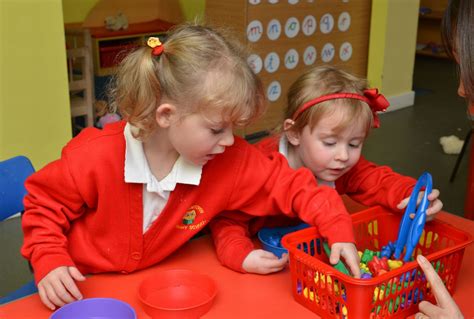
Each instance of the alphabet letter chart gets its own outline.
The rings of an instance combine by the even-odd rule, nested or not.
[[[368,47],[370,22],[371,0],[206,0],[206,18],[214,24],[229,27],[237,32],[243,42],[249,46],[251,53],[246,60],[253,70],[262,80],[268,103],[268,110],[261,120],[244,130],[243,135],[249,135],[263,131],[271,130],[282,122],[288,88],[304,71],[313,66],[328,64],[337,66],[364,78],[367,73]]]

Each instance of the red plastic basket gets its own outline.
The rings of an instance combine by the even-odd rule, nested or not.
[[[297,302],[324,318],[404,318],[418,311],[418,303],[422,300],[435,300],[423,273],[415,261],[406,263],[401,267],[368,280],[355,279],[338,271],[331,266],[322,246],[322,239],[316,228],[312,227],[285,236],[282,240],[283,246],[288,249],[290,257],[290,267],[293,295]],[[472,236],[442,221],[435,220],[426,223],[424,231],[417,246],[414,251],[414,255],[423,254],[433,265],[450,292],[454,291],[465,247],[472,242]],[[377,252],[390,241],[396,241],[399,225],[402,215],[393,213],[381,207],[374,207],[352,215],[357,248],[363,252],[366,248]]]

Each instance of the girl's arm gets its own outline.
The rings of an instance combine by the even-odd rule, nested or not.
[[[210,228],[219,261],[225,266],[235,271],[245,273],[251,273],[266,274],[282,270],[285,266],[287,262],[287,257],[279,258],[272,253],[256,248],[252,239],[259,230],[264,227],[276,227],[296,225],[302,222],[297,219],[290,219],[283,215],[266,217],[256,217],[240,212],[224,212],[215,217],[210,223]]]
[[[245,272],[242,266],[244,260],[251,251],[255,248],[253,243],[250,238],[249,227],[250,220],[256,217],[239,212],[224,212],[215,217],[210,223],[209,225],[219,261],[225,266],[235,271],[241,272]]]
[[[77,190],[66,161],[63,157],[61,160],[55,161],[33,175],[27,180],[25,185],[28,192],[24,200],[25,211],[22,217],[22,223],[24,235],[24,241],[21,251],[22,255],[30,261],[33,268],[41,301],[49,308],[53,310],[75,300],[82,299],[82,295],[75,282],[86,280],[76,267],[67,249],[68,245],[66,234],[70,228],[72,221],[78,218],[84,210],[84,201]]]
[[[400,175],[387,166],[379,166],[361,157],[357,164],[348,172],[341,177],[336,182],[336,189],[342,194],[346,194],[361,204],[368,206],[380,205],[396,211],[400,210],[397,206],[404,198],[409,197],[417,181],[412,177]]]
[[[289,167],[287,161],[282,155],[275,152],[268,157],[264,156],[261,152],[248,145],[239,150],[239,155],[243,159],[240,163],[240,168],[236,171],[235,184],[232,188],[232,192],[227,207],[233,210],[240,210],[250,215],[261,216],[284,214],[290,217],[298,217],[303,221],[318,228],[321,235],[328,239],[330,245],[336,242],[347,243],[354,243],[354,238],[351,219],[340,196],[335,190],[327,186],[318,186],[310,170],[304,168],[296,170]],[[236,144],[240,143],[236,139]]]
[[[24,200],[25,211],[22,217],[22,224],[24,235],[24,241],[21,251],[22,255],[31,262],[35,275],[36,283],[52,270],[62,266],[75,266],[67,250],[68,245],[66,234],[70,228],[71,222],[81,216],[84,210],[84,201],[77,189],[68,167],[66,159],[62,159],[52,162],[27,179],[25,186],[28,192]]]
[[[341,198],[335,189],[327,186],[318,186],[315,178],[310,170],[304,168],[296,170],[290,168],[287,161],[282,155],[275,152],[267,157],[258,150],[241,139],[236,137],[234,145],[226,150],[216,161],[208,163],[204,169],[223,172],[211,181],[214,188],[229,195],[225,198],[219,198],[223,201],[221,210],[240,211],[253,216],[273,216],[282,214],[293,218],[297,217],[304,222],[316,226],[321,236],[327,239],[330,246],[337,242],[341,244],[338,256],[343,256],[351,261],[350,269],[358,269],[357,254],[354,244],[354,237],[351,217],[347,211]]]

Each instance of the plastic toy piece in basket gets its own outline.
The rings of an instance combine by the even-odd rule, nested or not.
[[[340,260],[339,259],[338,263],[333,266],[336,269],[347,275],[351,275],[349,271],[342,261]],[[325,251],[328,258],[330,257],[331,251],[326,241],[323,243],[323,247]]]
[[[409,261],[415,247],[418,243],[424,228],[426,220],[426,211],[429,205],[428,196],[432,190],[432,177],[429,173],[425,172],[419,178],[411,195],[402,220],[400,224],[398,236],[395,246],[394,258],[399,259],[402,252],[406,244],[406,250],[404,258],[405,263]],[[425,187],[425,191],[421,201],[417,209],[417,202],[419,193],[422,187]]]

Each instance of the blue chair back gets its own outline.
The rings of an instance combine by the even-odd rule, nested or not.
[[[0,162],[0,221],[1,221],[15,214],[24,210],[23,199],[26,194],[26,190],[24,184],[27,177],[31,175],[35,171],[29,159],[24,156],[17,156],[4,161]]]
[[[0,162],[0,222],[15,214],[24,210],[23,199],[26,194],[26,190],[24,184],[27,177],[31,175],[35,171],[29,159],[24,156],[17,156]],[[17,289],[0,298],[0,305],[37,292],[37,288],[34,281],[29,281]]]

